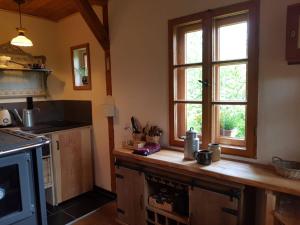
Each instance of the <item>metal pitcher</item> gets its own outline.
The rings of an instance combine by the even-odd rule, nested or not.
[[[186,133],[184,149],[184,159],[188,160],[192,160],[196,159],[194,157],[195,151],[196,153],[199,149],[199,139],[197,133],[192,126]]]

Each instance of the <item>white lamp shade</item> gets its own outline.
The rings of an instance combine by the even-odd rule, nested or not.
[[[33,46],[33,45],[32,41],[25,36],[23,32],[22,34],[20,31],[19,35],[11,40],[11,44],[16,46],[29,47]]]

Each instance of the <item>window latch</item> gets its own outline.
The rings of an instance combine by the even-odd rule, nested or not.
[[[209,87],[210,86],[208,81],[207,80],[203,81],[204,80],[198,80],[201,84],[202,82],[203,87]]]

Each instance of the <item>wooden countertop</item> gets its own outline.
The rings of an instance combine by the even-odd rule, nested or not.
[[[300,180],[292,180],[284,178],[276,174],[272,167],[255,164],[222,159],[222,160],[211,164],[210,166],[203,166],[194,161],[187,161],[183,159],[183,153],[170,150],[163,150],[147,157],[138,155],[132,154],[132,150],[126,149],[117,149],[113,151],[115,156],[118,159],[152,167],[159,169],[168,170],[195,177],[207,176],[215,178],[220,180],[233,182],[241,184],[270,190],[295,195],[300,196]]]

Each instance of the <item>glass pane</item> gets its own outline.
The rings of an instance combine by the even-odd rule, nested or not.
[[[189,100],[202,101],[202,85],[199,80],[202,80],[202,67],[195,67],[191,68],[182,68],[176,69],[175,73],[175,99],[178,100]]]
[[[186,131],[191,127],[200,134],[201,134],[202,128],[202,105],[200,104],[187,104],[179,103],[175,105],[175,118],[177,127],[174,128],[177,132],[177,137],[175,138],[181,138],[179,137],[185,136]]]
[[[215,106],[214,115],[216,128],[217,136],[236,139],[245,140],[246,124],[246,106],[236,105],[221,105],[223,106],[217,105],[219,106]]]
[[[215,66],[214,83],[214,89],[215,101],[246,101],[247,97],[247,64],[236,64],[234,65],[219,65]]]
[[[219,41],[219,48],[218,50],[219,56],[217,56],[217,60],[223,61],[224,60],[242,59],[247,58],[247,37],[248,24],[246,21],[240,23],[227,25],[219,27],[217,33],[218,31],[219,38],[218,43]]]
[[[202,30],[196,30],[198,31],[189,32],[185,34],[185,62],[186,64],[191,63],[198,63],[202,62]]]
[[[0,205],[0,218],[9,215],[13,213],[19,212],[22,210],[21,191],[19,180],[19,170],[18,165],[10,165],[12,166],[1,167],[0,170],[1,175],[0,178],[0,198],[1,196]]]

